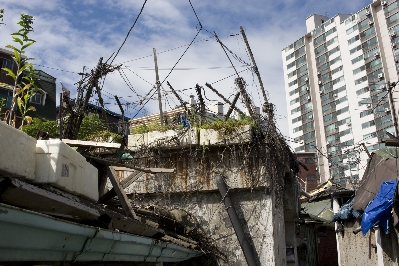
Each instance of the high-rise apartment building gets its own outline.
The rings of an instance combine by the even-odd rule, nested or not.
[[[398,118],[399,102],[395,101],[395,96],[399,96],[399,86],[392,89],[393,97],[390,97],[390,82],[398,82],[399,58],[399,1],[381,1],[377,0],[354,14],[339,14],[330,18],[318,15],[311,15],[306,19],[307,33],[282,50],[290,135],[292,147],[296,152],[317,152],[319,173],[321,182],[331,178],[342,184],[362,177],[366,166],[368,157],[364,150],[364,145],[370,152],[384,146],[380,139],[387,137],[385,132],[395,133],[394,122]]]

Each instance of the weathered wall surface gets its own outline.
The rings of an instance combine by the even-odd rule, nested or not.
[[[146,194],[144,195],[130,195],[135,204],[145,206],[151,205],[166,206],[170,209],[183,209],[190,213],[197,218],[201,228],[205,234],[211,237],[213,243],[224,257],[218,260],[219,265],[224,265],[247,266],[245,258],[240,246],[219,192],[201,192],[181,194],[157,195]],[[240,191],[235,190],[229,192],[238,216],[246,234],[251,239],[250,243],[260,265],[285,265],[285,241],[284,218],[282,206],[277,206],[273,202],[272,195],[264,190],[244,191]],[[209,261],[207,265],[216,265],[215,262]],[[179,265],[185,265],[180,262]]]
[[[217,190],[215,179],[216,175],[222,175],[230,188],[245,188],[270,187],[271,173],[277,171],[275,163],[269,159],[268,150],[264,148],[258,149],[252,145],[237,145],[239,146],[217,147],[209,147],[198,149],[179,151],[162,151],[162,156],[153,156],[149,158],[139,158],[132,161],[133,165],[144,167],[151,167],[172,168],[176,169],[176,174],[144,174],[136,181],[130,187],[128,191],[134,191],[137,193],[155,193]],[[283,172],[285,165],[281,162],[279,166],[280,174]]]
[[[362,265],[360,266],[369,265],[378,265],[377,249],[375,247],[376,242],[374,230],[372,228],[365,236],[360,232],[355,235],[352,231],[360,226],[360,225],[356,220],[351,221],[344,222],[344,234],[338,234],[339,245],[340,247],[341,265],[343,266]],[[398,243],[397,235],[393,229],[387,236],[381,229],[381,242],[383,253],[384,265],[395,265],[393,264],[397,259],[398,247],[397,243]]]
[[[374,234],[371,229],[364,237],[360,231],[356,236],[353,232],[354,228],[361,226],[357,221],[353,220],[354,221],[348,221],[344,223],[344,230],[343,234],[338,234],[338,242],[339,240],[341,266],[372,265],[377,265],[377,254],[375,249],[370,245],[375,243],[375,238]]]

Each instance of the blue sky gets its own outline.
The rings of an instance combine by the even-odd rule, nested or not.
[[[235,73],[221,47],[211,36],[215,31],[223,43],[244,61],[250,63],[242,38],[238,35],[240,26],[244,27],[264,84],[271,102],[276,105],[276,115],[278,126],[284,135],[288,135],[287,112],[284,88],[283,68],[281,54],[282,49],[306,33],[305,18],[312,14],[326,15],[330,17],[338,13],[354,13],[372,1],[319,0],[299,1],[292,0],[272,1],[228,1],[190,0],[204,28],[196,40],[167,79],[176,90],[180,90],[183,99],[188,101],[190,93],[196,95],[193,89],[197,83],[205,87],[206,82],[211,83],[225,79],[212,85],[227,97],[235,93],[234,77],[225,78]],[[140,10],[145,0],[88,0],[80,1],[54,0],[50,1],[38,0],[1,0],[0,9],[5,8],[4,21],[6,25],[0,25],[0,48],[11,43],[10,33],[16,30],[20,12],[35,16],[34,31],[31,36],[37,42],[30,48],[28,56],[35,58],[36,69],[41,69],[57,78],[57,89],[60,89],[59,80],[73,92],[83,66],[89,70],[94,67],[100,57],[108,58],[117,51]],[[164,80],[171,68],[178,60],[199,29],[199,25],[188,0],[148,0],[142,14],[114,63],[123,63],[122,69],[131,85],[126,85],[119,72],[108,75],[104,85],[104,94],[107,108],[118,111],[113,95],[118,95],[126,108],[126,114],[131,117],[137,114],[138,107],[134,110],[135,103],[149,91],[155,82],[154,62],[152,55],[152,48],[157,48],[160,80]],[[240,73],[248,84],[247,88],[258,107],[263,103],[257,80],[248,70]],[[171,94],[165,82],[163,86],[164,109],[174,108],[178,102]],[[158,112],[158,102],[151,99],[143,109],[149,114]],[[206,89],[206,97],[210,100],[219,100],[216,95]],[[233,59],[233,63],[240,72],[245,69],[239,61]]]

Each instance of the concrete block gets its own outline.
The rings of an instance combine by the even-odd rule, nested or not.
[[[253,128],[249,125],[245,125],[247,126],[242,126],[237,128],[234,132],[227,134],[226,135],[218,131],[211,129],[200,129],[200,145],[211,146],[217,146],[232,145],[248,143],[252,142]]]
[[[144,147],[148,145],[148,133],[143,133],[145,134],[137,134],[129,135],[128,138],[128,148],[133,151],[137,151],[138,150],[142,147]]]
[[[0,174],[5,176],[18,177],[28,180],[35,180],[35,159],[36,139],[32,138],[22,131],[10,126],[3,122],[0,122]]]
[[[93,166],[80,154],[63,142],[59,140],[38,140],[36,147],[36,175],[35,182],[40,183],[48,183],[69,192],[86,197],[95,201],[97,201],[99,196],[98,191],[98,170]]]
[[[148,132],[148,147],[163,149],[161,148],[182,148],[194,145],[198,145],[198,133],[196,128],[188,128],[190,129],[174,130],[168,130],[164,132],[156,131]]]

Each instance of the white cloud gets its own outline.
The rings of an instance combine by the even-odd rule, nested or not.
[[[106,59],[118,49],[139,12],[144,1],[116,0],[65,1],[23,0],[17,1],[3,0],[0,7],[5,9],[5,25],[0,26],[1,46],[11,42],[9,34],[18,28],[16,24],[20,13],[29,13],[35,17],[33,38],[36,42],[29,51],[36,59],[35,63],[46,67],[38,67],[52,75],[71,89],[80,78],[77,74],[85,66],[89,69],[93,68],[101,56]],[[281,50],[286,46],[305,34],[305,18],[312,13],[334,15],[338,13],[353,13],[371,2],[367,1],[318,1],[314,0],[302,1],[289,0],[277,1],[225,1],[207,1],[191,0],[204,29],[196,40],[211,36],[215,30],[223,42],[246,62],[250,62],[240,36],[228,36],[239,32],[240,24],[244,27],[261,75],[270,99],[276,106],[278,122],[283,134],[288,135],[288,126],[285,117],[287,112],[285,99]],[[158,0],[148,0],[142,15],[114,63],[143,58],[125,63],[138,77],[128,69],[124,70],[132,86],[143,96],[153,87],[142,79],[155,83],[155,72],[141,67],[153,68],[152,47],[156,48],[158,52],[164,51],[190,43],[198,28],[198,22],[188,1]],[[213,39],[193,44],[176,68],[196,68],[191,70],[175,70],[167,79],[178,90],[193,88],[197,83],[205,87],[205,82],[211,83],[234,74],[229,61],[218,43]],[[116,94],[126,101],[137,101],[135,93],[130,90],[118,73],[113,73],[107,78],[104,88],[106,99],[111,110],[118,111],[112,96]],[[187,46],[158,54],[158,64],[161,69],[172,68]],[[241,74],[247,81],[249,90],[258,106],[262,104],[257,81],[250,73],[245,72]],[[213,85],[226,96],[234,92],[234,78],[228,78]],[[151,101],[144,107],[151,112],[157,112],[157,101]],[[174,96],[167,95],[166,107],[174,107]],[[190,94],[195,94],[195,90],[183,90],[182,95],[187,101]],[[160,69],[160,79],[164,79],[170,71]],[[206,96],[210,99],[219,99],[207,89]],[[241,62],[234,61],[235,66],[240,66]],[[208,69],[212,67],[222,67],[215,69]],[[169,90],[165,83],[164,88]]]

